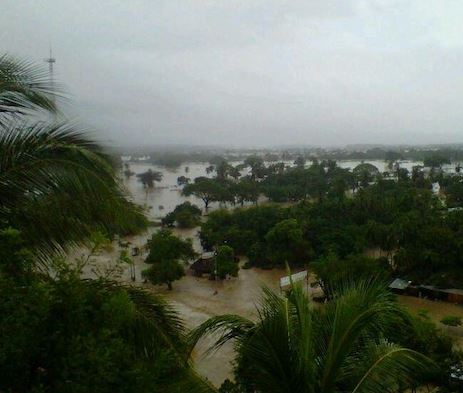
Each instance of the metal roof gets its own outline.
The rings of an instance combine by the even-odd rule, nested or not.
[[[389,286],[389,288],[394,289],[404,290],[405,289],[410,285],[410,282],[399,278],[397,278],[393,280]]]

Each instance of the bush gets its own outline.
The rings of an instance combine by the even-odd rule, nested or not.
[[[441,323],[447,326],[453,326],[451,327],[461,326],[462,322],[461,321],[461,317],[455,316],[446,316],[440,320]]]

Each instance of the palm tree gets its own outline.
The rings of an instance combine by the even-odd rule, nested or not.
[[[54,99],[52,87],[40,67],[28,62],[17,61],[4,55],[0,60],[0,226],[10,226],[20,230],[25,240],[42,255],[47,256],[57,251],[62,251],[65,246],[83,241],[95,230],[102,230],[109,234],[133,232],[147,225],[141,210],[126,199],[125,193],[117,181],[112,160],[102,147],[92,140],[74,124],[64,123],[32,122],[32,110],[43,109],[53,112],[57,110]]]
[[[154,181],[159,182],[161,181],[163,176],[161,172],[151,170],[150,168],[148,171],[138,174],[137,176],[142,183],[144,187],[153,188],[154,186]]]
[[[205,334],[216,333],[221,334],[211,350],[217,349],[229,341],[234,340],[236,350],[237,376],[248,392],[299,392],[303,393],[366,392],[397,392],[421,379],[422,373],[431,367],[430,361],[421,354],[394,344],[385,338],[406,323],[406,314],[398,307],[393,296],[382,286],[373,282],[362,282],[344,288],[333,300],[323,307],[314,307],[300,288],[294,287],[286,297],[279,296],[264,288],[264,298],[258,310],[258,320],[254,321],[235,315],[224,315],[210,318],[192,332],[190,339],[193,347]]]

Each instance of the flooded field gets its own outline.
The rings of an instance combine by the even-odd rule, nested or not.
[[[190,330],[212,316],[226,313],[239,315],[252,319],[256,317],[255,311],[261,295],[261,287],[264,285],[278,292],[279,278],[286,275],[285,270],[240,269],[238,278],[217,282],[202,278],[197,278],[187,271],[187,275],[180,280],[173,283],[173,290],[169,291],[164,287],[144,283],[140,272],[147,267],[143,261],[146,254],[134,258],[135,266],[136,284],[163,294],[177,309]],[[138,174],[149,169],[163,171],[163,179],[154,189],[147,192],[135,176],[125,179],[124,183],[136,202],[142,205],[150,206],[149,215],[151,219],[159,219],[186,199],[201,206],[203,202],[193,197],[186,198],[181,195],[177,182],[177,177],[183,175],[193,178],[199,176],[206,176],[206,164],[191,164],[183,166],[176,171],[167,171],[153,165],[136,163],[131,165],[131,170]],[[196,369],[218,387],[224,379],[232,377],[232,369],[233,349],[230,343],[218,351],[205,357],[204,351],[213,343],[213,338],[207,338],[201,342],[194,354]],[[448,315],[463,316],[463,307],[455,305],[410,297],[400,296],[399,301],[414,314],[422,310],[427,310],[431,319],[438,324],[441,318]],[[113,244],[111,248],[94,258],[97,266],[104,269],[113,265],[119,253],[118,244]],[[197,228],[193,229],[173,230],[179,237],[192,240],[194,248],[198,253],[202,252]],[[143,247],[152,233],[159,229],[152,227],[144,234],[127,239],[131,242],[131,246]],[[458,345],[463,348],[463,335],[461,328],[450,330],[444,327],[448,333],[454,336]],[[128,266],[121,266],[120,280],[131,282]],[[344,167],[355,167],[359,161],[346,161],[339,164]],[[383,171],[384,162],[371,162]],[[92,269],[87,269],[86,274],[93,274]],[[185,172],[185,166],[189,167],[188,173]],[[73,257],[79,257],[79,250]],[[218,208],[214,204],[211,209]]]
[[[167,169],[163,167],[143,162],[138,162],[134,163],[129,163],[131,170],[137,175],[150,169],[157,171],[162,172],[163,176],[162,180],[155,183],[154,189],[145,189],[141,183],[135,175],[129,178],[123,177],[124,184],[135,202],[148,208],[148,214],[151,219],[160,219],[175,208],[179,204],[189,201],[203,208],[203,202],[199,199],[193,196],[187,197],[181,195],[181,188],[177,184],[177,177],[182,176],[190,178],[192,182],[196,177],[202,176],[211,177],[216,173],[207,173],[206,168],[211,164],[207,163],[185,163],[176,169]],[[338,162],[338,165],[343,168],[348,168],[353,169],[362,162],[360,160],[343,160]],[[386,162],[381,160],[365,160],[363,162],[375,165],[381,172],[387,171]],[[416,165],[422,165],[422,162],[405,161],[400,163],[400,166],[411,171],[412,167]],[[219,203],[211,203],[210,210],[214,210],[219,207]],[[444,171],[451,171],[455,168],[451,166],[443,166]],[[285,165],[293,165],[293,161],[286,161]],[[247,174],[247,168],[242,171],[243,176]],[[240,163],[234,162],[233,166]]]

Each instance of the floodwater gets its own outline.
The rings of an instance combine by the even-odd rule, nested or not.
[[[179,204],[188,201],[197,205],[198,207],[203,208],[203,201],[193,196],[186,197],[181,195],[181,188],[177,184],[177,177],[184,176],[190,178],[192,182],[198,176],[213,177],[215,173],[207,174],[206,169],[210,164],[206,163],[185,163],[176,169],[167,169],[163,167],[143,162],[129,162],[130,169],[136,174],[128,178],[123,176],[123,183],[135,202],[143,206],[147,207],[149,217],[154,220],[158,220],[174,209]],[[136,175],[146,171],[150,169],[164,173],[161,181],[155,183],[155,187],[151,189],[144,188]],[[362,162],[373,164],[382,172],[387,171],[386,162],[381,160],[341,160],[337,162],[340,167],[353,169]],[[418,165],[422,165],[422,162],[402,161],[400,167],[405,168],[411,171],[413,166]],[[210,204],[210,211],[216,210],[220,206],[216,201]],[[454,172],[454,167],[450,165],[446,165],[442,169],[447,172]],[[293,161],[284,161],[285,165],[293,165]],[[244,176],[248,173],[249,169],[245,169],[241,172]],[[234,162],[233,166],[240,163]]]
[[[188,271],[185,277],[173,283],[173,291],[168,291],[164,286],[155,286],[143,282],[140,272],[147,267],[143,261],[146,253],[134,258],[136,278],[135,284],[163,294],[175,307],[185,322],[186,328],[192,329],[210,317],[226,313],[235,314],[252,319],[256,318],[256,306],[260,298],[262,285],[278,291],[279,278],[286,275],[285,270],[240,269],[238,278],[217,282],[195,277]],[[148,214],[151,219],[156,220],[173,210],[175,206],[187,200],[202,207],[202,201],[194,197],[183,197],[177,184],[177,177],[183,175],[193,179],[199,176],[211,176],[206,173],[207,164],[185,164],[176,171],[170,171],[147,163],[132,163],[129,168],[137,174],[150,169],[162,171],[164,175],[162,181],[156,184],[155,188],[147,191],[138,180],[136,176],[124,179],[124,184],[132,196],[134,201],[150,208]],[[218,387],[227,378],[232,378],[233,344],[228,344],[218,351],[206,356],[205,351],[213,342],[213,338],[209,337],[199,343],[193,355],[197,371]],[[421,299],[400,296],[399,301],[414,312],[424,309],[428,310],[431,318],[438,323],[443,316],[449,315],[463,316],[463,307]],[[113,267],[119,253],[117,243],[113,245],[99,255],[92,258],[94,265],[101,271]],[[192,239],[194,249],[198,252],[202,251],[198,234],[198,228],[192,229],[174,229],[175,234],[184,239]],[[151,234],[159,229],[152,227],[144,234],[127,239],[133,246],[143,247]],[[131,283],[129,266],[121,266],[118,279]],[[352,168],[359,164],[359,161],[341,161],[339,166]],[[380,171],[384,170],[385,163],[381,161],[365,161],[377,166]],[[461,329],[447,332],[458,337],[458,342],[463,342],[461,338]],[[94,269],[90,267],[84,271],[84,275],[94,275]],[[82,249],[74,253],[71,258],[80,256]],[[410,163],[405,166],[410,169],[415,163]],[[211,209],[216,209],[219,204],[212,204]],[[185,172],[185,166],[189,166],[189,171]]]

